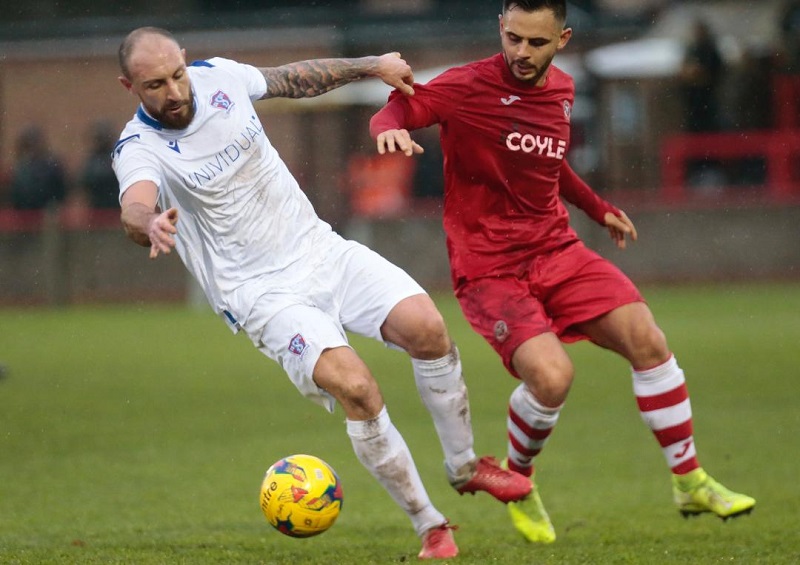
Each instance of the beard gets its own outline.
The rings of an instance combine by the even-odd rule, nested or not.
[[[169,107],[163,107],[157,111],[148,109],[149,113],[162,124],[162,126],[168,129],[184,129],[189,126],[195,114],[194,104],[192,99],[188,99]]]
[[[514,61],[508,62],[510,61],[506,58],[507,65],[513,76],[519,80],[529,84],[537,84],[546,74],[554,58],[555,57],[551,57],[541,65],[532,67],[528,66],[520,67],[518,63]]]

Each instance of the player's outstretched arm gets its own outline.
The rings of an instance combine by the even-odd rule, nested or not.
[[[377,77],[390,86],[408,95],[413,95],[413,73],[410,67],[396,51],[379,56],[369,56],[360,58],[316,59],[291,63],[277,67],[260,68],[267,81],[267,91],[261,99],[276,97],[299,98],[316,96],[358,80],[369,77]]]
[[[155,259],[159,253],[169,254],[175,245],[174,236],[177,232],[178,210],[174,207],[161,213],[157,208],[157,188],[155,184],[149,181],[140,181],[129,187],[123,195],[121,205],[121,222],[128,237],[141,246],[150,247],[150,258]]]

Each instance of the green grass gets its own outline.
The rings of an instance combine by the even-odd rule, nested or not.
[[[234,337],[213,315],[172,306],[130,306],[0,310],[0,361],[10,368],[0,385],[0,563],[273,563],[277,564],[388,563],[415,561],[418,544],[408,520],[353,457],[340,408],[332,415],[300,397],[276,365],[262,357],[243,336]],[[726,522],[707,516],[684,521],[672,505],[667,470],[661,454],[635,409],[627,365],[619,358],[584,343],[568,347],[576,365],[576,384],[556,430],[538,463],[539,484],[560,539],[549,547],[526,544],[510,528],[505,509],[486,495],[458,497],[445,482],[440,449],[429,418],[418,399],[406,357],[360,338],[352,341],[380,380],[391,416],[409,444],[434,503],[459,526],[460,564],[568,563],[800,563],[798,457],[800,453],[800,383],[797,366],[800,337],[800,284],[643,289],[687,376],[693,403],[696,438],[702,463],[720,481],[759,499],[754,514]],[[264,470],[277,458],[295,452],[311,452],[333,464],[344,484],[345,502],[338,524],[322,536],[301,541],[284,537],[267,525],[258,506],[258,490]],[[477,451],[502,455],[505,448],[506,396],[517,383],[504,372],[495,354],[467,327],[453,299],[443,295],[436,298],[461,349],[471,398]]]

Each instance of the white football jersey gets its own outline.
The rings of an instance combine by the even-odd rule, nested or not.
[[[185,265],[202,287],[212,307],[237,331],[239,325],[245,323],[256,301],[267,293],[290,292],[294,283],[304,280],[324,258],[327,250],[341,238],[319,217],[267,137],[252,103],[266,93],[266,78],[255,67],[220,58],[194,63],[188,67],[196,113],[190,125],[184,130],[165,129],[140,106],[135,116],[126,126],[114,149],[113,166],[119,182],[121,195],[135,182],[145,180],[153,181],[159,189],[159,205],[163,211],[175,206],[178,210],[176,249]]]

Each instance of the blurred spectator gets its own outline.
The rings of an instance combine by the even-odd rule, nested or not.
[[[768,129],[772,124],[772,94],[770,88],[772,73],[772,66],[769,54],[765,55],[752,48],[744,48],[737,64],[731,68],[728,79],[729,89],[729,101],[728,128],[736,130]]]
[[[701,20],[695,20],[692,29],[692,37],[686,49],[680,74],[680,78],[684,109],[684,129],[690,132],[711,132],[719,130],[721,125],[720,98],[720,91],[724,78],[725,66],[714,37],[708,24]],[[692,186],[713,187],[728,184],[721,164],[706,159],[695,159],[687,162],[687,183]]]
[[[361,217],[397,217],[408,211],[410,200],[415,161],[407,158],[404,154],[398,153],[386,156],[355,154],[349,159],[347,173],[347,182],[351,189],[351,207],[354,214]]]
[[[10,188],[12,176],[12,168],[10,165],[8,160],[3,158],[4,159],[0,159],[0,208],[4,207],[10,203]]]
[[[770,54],[764,54],[753,48],[745,48],[742,52],[740,60],[731,69],[728,80],[729,88],[729,97],[725,105],[728,109],[726,128],[736,131],[763,130],[770,128],[773,122],[773,110],[771,85],[772,77],[772,63]],[[743,157],[735,160],[726,167],[729,185],[754,186],[761,186],[766,182],[767,168],[766,160],[763,155]]]
[[[16,151],[16,161],[12,172],[11,187],[12,204],[14,208],[23,210],[40,209],[62,202],[66,195],[66,184],[64,171],[61,162],[50,150],[46,142],[43,131],[35,126],[30,126],[21,133],[17,140]]]
[[[781,37],[780,60],[780,67],[782,71],[791,74],[796,73],[800,73],[800,0],[789,0],[785,5],[781,14],[780,25]]]
[[[789,0],[784,6],[778,23],[780,31],[780,43],[775,60],[775,73],[773,81],[775,125],[781,129],[793,129],[800,128],[800,0]]]
[[[424,147],[425,151],[415,157],[415,166],[412,181],[412,196],[416,199],[439,199],[443,198],[444,185],[443,160],[437,126],[417,130],[416,135],[417,142]]]
[[[693,24],[692,38],[686,49],[680,77],[685,109],[685,127],[688,131],[699,132],[715,131],[719,129],[720,123],[719,101],[718,99],[720,86],[724,77],[725,65],[710,28],[706,22],[698,20]]]
[[[111,165],[111,156],[117,137],[110,123],[104,120],[99,120],[90,126],[90,151],[83,166],[80,177],[80,184],[86,195],[90,208],[119,208],[119,186]]]

